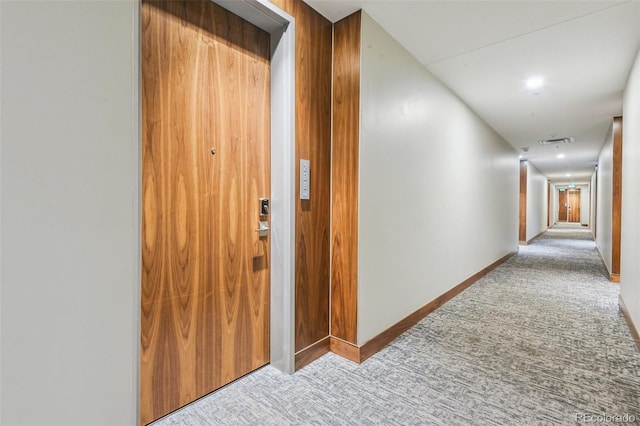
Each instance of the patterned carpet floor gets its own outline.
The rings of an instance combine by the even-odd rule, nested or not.
[[[640,424],[640,356],[618,306],[618,286],[609,282],[606,271],[588,231],[570,227],[559,227],[549,231],[455,298],[437,310],[360,366],[329,353],[290,377],[267,366],[157,422],[157,426],[184,425],[567,425],[599,420],[634,420],[617,424]]]

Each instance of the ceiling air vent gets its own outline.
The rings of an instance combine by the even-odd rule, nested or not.
[[[565,138],[559,138],[543,140],[538,141],[538,144],[543,145],[556,145],[570,143],[572,143],[576,140],[572,137],[567,137]]]

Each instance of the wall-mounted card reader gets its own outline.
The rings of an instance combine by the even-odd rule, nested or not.
[[[310,160],[300,159],[300,200],[310,200]]]
[[[268,216],[269,214],[269,199],[265,198],[261,198],[259,199],[260,207],[260,216]]]

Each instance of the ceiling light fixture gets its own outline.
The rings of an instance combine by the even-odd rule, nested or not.
[[[571,177],[571,175],[572,174],[568,173],[567,172],[566,177]]]
[[[526,82],[526,84],[527,88],[533,92],[533,94],[538,94],[540,89],[544,86],[544,81],[542,77],[538,76],[536,76],[529,78]]]
[[[563,153],[559,154],[558,153],[557,158],[561,159],[565,158],[565,154],[561,154]]]

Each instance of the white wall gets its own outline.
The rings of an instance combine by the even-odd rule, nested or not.
[[[613,146],[612,125],[611,125],[603,146],[599,155],[597,181],[596,185],[597,191],[597,234],[596,243],[609,272],[611,272],[612,246],[612,232],[613,168]]]
[[[638,213],[640,209],[640,172],[638,168],[640,161],[640,53],[639,51],[632,69],[624,92],[623,111],[623,148],[622,171],[623,175],[622,190],[622,227],[621,252],[621,273],[620,294],[627,307],[636,327],[640,329],[640,263],[638,259],[640,252],[640,225],[638,221]]]
[[[367,15],[362,13],[361,127],[360,142],[358,344],[362,344],[462,281],[518,247],[518,201],[519,159],[513,148],[429,72]]]
[[[139,303],[139,214],[138,71],[138,4],[134,1],[62,1],[0,2],[1,14],[1,198],[1,381],[2,425],[124,425],[137,423],[137,382]]]
[[[527,190],[526,235],[526,241],[528,241],[547,229],[548,180],[540,171],[527,161]]]

